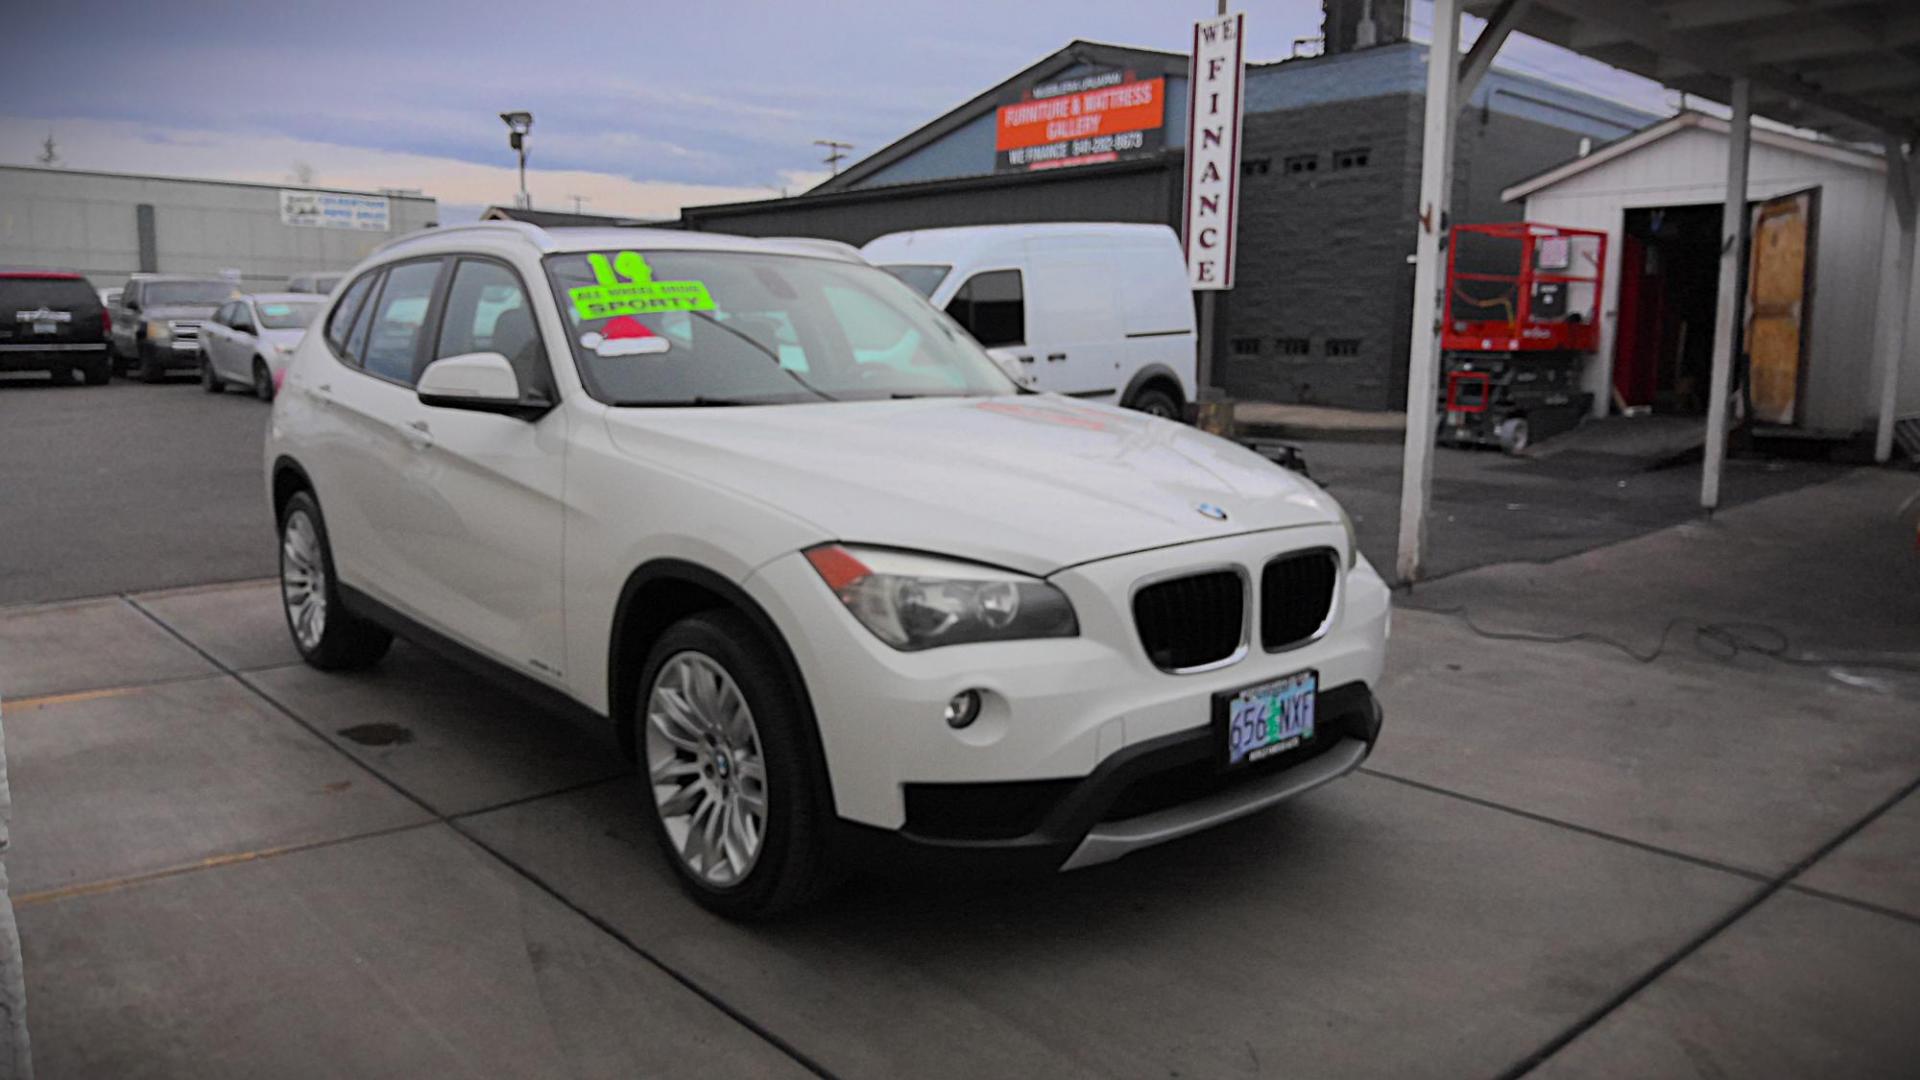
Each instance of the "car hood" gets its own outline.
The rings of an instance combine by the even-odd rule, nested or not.
[[[218,309],[219,305],[156,305],[145,308],[139,313],[143,318],[154,319],[176,319],[203,320],[211,318]]]
[[[1130,552],[1251,531],[1339,521],[1339,509],[1317,486],[1238,445],[1144,414],[1047,395],[1016,398],[953,398],[904,401],[673,409],[611,409],[607,418],[613,444],[637,459],[760,501],[817,526],[831,539],[936,552],[1044,575],[1075,564]]]

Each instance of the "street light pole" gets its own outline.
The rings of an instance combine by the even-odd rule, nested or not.
[[[510,134],[509,141],[510,147],[516,151],[518,158],[519,180],[519,190],[518,201],[521,209],[531,209],[531,202],[526,185],[526,155],[525,138],[533,123],[533,116],[529,111],[520,110],[498,114],[509,128]]]

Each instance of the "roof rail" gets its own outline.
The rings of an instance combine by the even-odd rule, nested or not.
[[[507,232],[521,235],[545,251],[554,250],[551,238],[542,227],[521,221],[499,220],[485,220],[467,223],[421,229],[387,241],[374,250],[375,254],[385,252],[395,247],[414,241],[462,231]]]

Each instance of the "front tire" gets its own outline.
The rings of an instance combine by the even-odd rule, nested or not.
[[[217,374],[207,353],[203,348],[199,355],[200,378],[203,389],[210,394],[221,394],[225,388],[224,380]]]
[[[644,668],[634,721],[639,763],[648,791],[645,810],[662,851],[689,895],[708,909],[734,919],[763,918],[792,908],[816,896],[828,882],[826,850],[827,783],[793,684],[753,624],[735,611],[708,611],[689,616],[669,628],[653,646]]]
[[[252,391],[257,398],[264,402],[271,402],[274,397],[275,390],[270,371],[264,361],[257,357],[253,361],[252,378]]]
[[[393,638],[387,630],[354,615],[341,604],[328,538],[317,502],[308,491],[293,494],[282,511],[280,523],[280,575],[283,610],[297,650],[305,661],[317,669],[332,671],[361,669],[376,663],[388,651]]]

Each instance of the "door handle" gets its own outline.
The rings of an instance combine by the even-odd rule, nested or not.
[[[1067,357],[1067,353],[1061,352],[1059,353],[1052,353],[1047,355],[1047,360],[1051,362],[1056,361],[1064,361]]]
[[[1031,355],[1020,355],[1015,358],[1020,362],[1029,364],[1034,362],[1035,357]]]
[[[415,450],[423,450],[433,447],[434,441],[428,423],[420,418],[407,422],[403,436],[408,444]]]
[[[310,395],[317,405],[324,408],[330,408],[333,403],[330,384],[319,384],[311,387]]]

